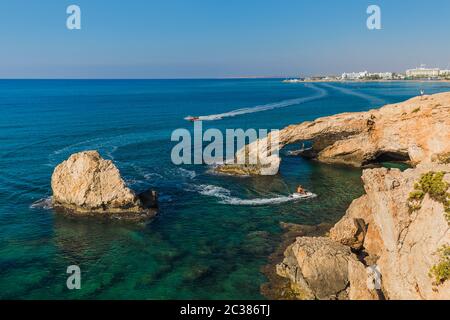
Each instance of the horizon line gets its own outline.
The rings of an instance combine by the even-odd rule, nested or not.
[[[292,77],[278,76],[238,76],[234,77],[175,77],[171,78],[167,77],[143,78],[136,78],[132,77],[128,78],[124,77],[124,78],[119,77],[115,78],[79,78],[75,77],[71,78],[59,77],[46,77],[38,78],[40,77],[20,78],[4,78],[0,77],[0,81],[5,80],[224,80],[231,79],[229,80],[235,79],[233,80],[240,79],[284,79]]]

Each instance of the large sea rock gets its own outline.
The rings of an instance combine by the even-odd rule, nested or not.
[[[386,160],[395,160],[408,161],[414,165],[423,162],[429,163],[437,159],[448,159],[450,155],[450,93],[443,93],[433,95],[413,98],[404,102],[385,106],[381,108],[364,112],[346,113],[320,118],[314,121],[289,126],[279,131],[279,148],[295,143],[306,141],[313,141],[313,146],[309,156],[325,163],[350,165],[358,167]],[[220,172],[238,175],[273,175],[277,173],[280,162],[279,156],[272,154],[269,162],[263,165],[235,164],[229,164],[218,166],[216,170]],[[246,155],[251,156],[256,159],[258,155],[266,153],[267,145],[266,140],[270,139],[270,133],[269,137],[253,142],[237,152],[236,157]]]
[[[112,161],[103,159],[97,151],[85,151],[71,155],[66,161],[64,161],[56,167],[52,176],[51,183],[53,193],[52,202],[55,209],[82,215],[97,215],[119,218],[138,220],[150,218],[156,215],[156,193],[152,191],[148,191],[138,195],[134,191],[127,187],[121,176],[119,171]]]

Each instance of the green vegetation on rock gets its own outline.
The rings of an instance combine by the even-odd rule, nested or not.
[[[408,200],[408,205],[411,212],[417,211],[421,208],[421,204],[426,194],[432,199],[443,204],[445,212],[445,216],[450,225],[450,193],[447,192],[449,188],[449,184],[443,179],[446,173],[444,172],[436,172],[430,171],[430,172],[423,174],[418,182],[415,184],[414,189],[409,195]]]
[[[434,278],[435,282],[436,286],[437,285],[441,284],[450,279],[450,245],[446,245],[444,246],[438,250],[438,254],[440,255],[440,262],[436,265],[431,268],[429,274],[430,277]]]

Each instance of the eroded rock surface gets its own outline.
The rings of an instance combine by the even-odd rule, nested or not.
[[[149,191],[138,195],[126,186],[120,175],[119,171],[112,161],[103,159],[97,151],[86,151],[71,155],[68,159],[60,164],[56,167],[52,176],[51,183],[53,194],[52,200],[54,208],[59,209],[63,209],[80,214],[98,214],[135,219],[153,217],[156,213],[156,196],[155,192]]]
[[[444,205],[430,198],[430,194],[426,194],[418,210],[411,211],[408,205],[408,197],[423,174],[430,172],[450,172],[450,165],[427,164],[426,163],[404,172],[394,169],[379,169],[365,170],[362,177],[367,195],[358,207],[352,208],[353,216],[363,218],[367,215],[366,207],[370,207],[369,226],[373,230],[367,233],[363,245],[368,253],[379,257],[377,263],[383,276],[383,286],[387,297],[391,299],[450,299],[450,281],[440,285],[434,285],[433,280],[429,275],[430,268],[437,263],[438,259],[436,255],[437,250],[444,245],[450,245],[450,227],[445,215]]]
[[[364,270],[364,266],[359,262],[348,247],[333,241],[326,237],[298,237],[294,243],[286,249],[284,261],[276,266],[278,275],[291,279],[291,288],[298,299],[344,299],[348,298],[349,277],[349,263],[359,265]]]
[[[366,204],[366,196],[361,197],[361,198],[354,200],[347,211],[346,215],[330,230],[330,238],[345,245],[349,246],[353,249],[358,250],[362,248],[365,236],[368,230],[367,222],[369,221],[370,213],[370,208]],[[368,214],[362,218],[360,216],[362,211]],[[361,210],[364,205],[366,210],[364,211]]]

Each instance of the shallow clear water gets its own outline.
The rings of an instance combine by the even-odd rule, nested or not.
[[[174,166],[170,159],[170,150],[176,143],[170,142],[170,135],[175,128],[192,128],[192,124],[182,119],[189,115],[212,115],[242,108],[249,108],[317,95],[317,89],[326,91],[326,95],[299,104],[283,103],[281,108],[245,114],[204,123],[204,128],[281,128],[286,125],[346,111],[361,111],[414,96],[423,88],[428,93],[448,91],[450,87],[447,83],[340,83],[327,85],[282,84],[279,79],[247,80],[37,81],[0,81],[0,298],[21,298],[176,299],[262,299],[259,288],[265,279],[260,270],[280,240],[280,221],[311,224],[338,221],[351,201],[363,193],[359,169],[326,165],[291,157],[284,157],[279,175],[272,177],[244,178],[210,175],[206,166]],[[160,216],[145,226],[88,219],[73,219],[56,215],[49,209],[30,205],[51,195],[50,180],[53,167],[73,153],[95,148],[106,158],[114,160],[130,187],[138,191],[152,188],[160,191]],[[226,204],[223,199],[246,200],[276,198],[290,194],[299,183],[318,195],[315,199],[258,206]],[[75,264],[82,269],[82,290],[69,291],[66,287],[66,267]]]

